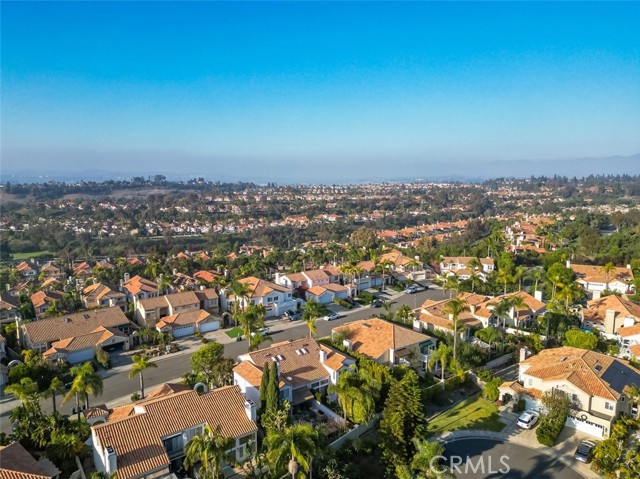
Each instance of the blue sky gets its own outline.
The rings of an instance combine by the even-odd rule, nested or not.
[[[454,162],[481,165],[492,160],[543,160],[637,154],[640,146],[640,3],[524,2],[256,3],[2,2],[2,166],[5,171],[32,169],[57,171],[93,168],[125,172],[202,172],[206,177],[241,175],[256,170],[276,181],[284,171],[306,181],[322,170],[339,171],[352,178],[373,169],[389,177],[401,170],[423,177],[432,173],[430,166]]]

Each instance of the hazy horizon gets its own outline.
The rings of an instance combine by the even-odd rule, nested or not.
[[[15,174],[70,176],[90,172],[127,178],[141,174],[284,182],[340,182],[410,178],[528,176],[537,172],[582,177],[594,173],[640,173],[640,3],[462,2],[321,3],[127,2],[3,2],[2,29],[1,181]]]

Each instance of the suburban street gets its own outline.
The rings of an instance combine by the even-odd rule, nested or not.
[[[130,356],[113,357],[114,368],[103,372],[104,390],[102,396],[90,397],[90,405],[105,404],[113,406],[130,402],[130,394],[139,391],[139,381],[137,376],[129,380],[128,374],[131,361]],[[145,387],[147,391],[160,384],[178,379],[191,370],[189,359],[202,342],[193,338],[188,338],[177,341],[186,350],[156,359],[158,367],[144,372]],[[392,301],[393,312],[405,304],[414,309],[427,299],[440,300],[446,298],[443,290],[430,285],[428,290],[410,294],[399,293],[390,289],[379,295],[383,299]],[[318,337],[328,336],[334,327],[354,321],[368,318],[374,314],[384,314],[384,308],[373,308],[369,306],[360,306],[344,313],[339,319],[330,322],[318,319],[316,323]],[[273,341],[277,342],[301,338],[309,334],[304,321],[266,320],[266,325],[270,328]],[[239,341],[229,338],[222,330],[206,334],[207,339],[219,341],[224,344],[226,355],[234,358],[247,352],[248,344],[247,340]],[[0,398],[0,430],[4,432],[10,431],[11,425],[9,418],[11,410],[20,404],[12,396]],[[72,414],[73,400],[57,408],[64,414]],[[51,400],[43,400],[41,404],[44,411],[50,412],[52,408]],[[61,402],[59,397],[57,403]]]

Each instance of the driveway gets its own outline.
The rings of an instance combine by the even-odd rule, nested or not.
[[[461,439],[446,443],[445,450],[446,463],[458,479],[583,479],[582,475],[556,459],[533,449],[524,446],[491,439]],[[457,468],[453,467],[457,464]]]

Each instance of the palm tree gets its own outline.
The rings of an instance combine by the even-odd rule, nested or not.
[[[237,461],[235,457],[227,452],[235,446],[235,439],[222,436],[220,425],[214,431],[209,424],[205,424],[202,433],[191,438],[185,446],[185,451],[184,468],[189,469],[200,462],[202,466],[198,475],[204,479],[218,479],[224,477],[222,470],[225,464],[237,465]]]
[[[558,299],[565,299],[565,308],[568,312],[571,304],[582,297],[584,293],[582,288],[575,282],[571,282],[563,286],[557,293]]]
[[[287,466],[291,461],[295,461],[300,467],[296,477],[302,478],[306,477],[306,473],[310,471],[312,458],[316,454],[318,446],[318,433],[310,424],[300,423],[295,423],[280,431],[275,431],[271,434],[267,436],[266,442],[267,446],[267,457],[274,471],[278,474],[277,477],[281,477],[282,473],[287,472]]]
[[[469,281],[471,285],[472,291],[472,293],[475,293],[476,286],[480,285],[482,281],[480,276],[477,271],[473,270],[472,270],[469,276]]]
[[[79,421],[81,412],[80,403],[80,399],[84,403],[85,407],[89,407],[89,395],[101,395],[103,390],[103,382],[101,377],[95,373],[91,361],[86,363],[72,367],[70,372],[74,379],[70,388],[62,403],[65,403],[70,399],[75,397],[78,417]]]
[[[6,387],[5,392],[11,394],[22,403],[24,410],[30,414],[36,415],[39,414],[41,410],[39,400],[38,384],[30,378],[24,376],[19,383],[14,383]]]
[[[320,303],[313,299],[309,299],[304,306],[302,317],[304,319],[309,330],[310,337],[317,333],[317,328],[315,322],[320,315],[321,314]]]
[[[429,360],[427,365],[430,370],[439,362],[441,366],[441,372],[443,388],[444,390],[444,376],[447,365],[449,361],[452,356],[453,352],[452,348],[445,343],[441,342],[436,350],[432,354]]]
[[[171,278],[168,274],[161,274],[158,281],[158,285],[159,293],[169,294],[169,289],[172,285]]]
[[[375,388],[374,381],[367,382],[362,380],[363,378],[358,373],[350,371],[346,371],[340,374],[337,384],[329,386],[328,393],[336,395],[339,404],[343,412],[343,416],[345,421],[350,417],[353,422],[365,422],[373,417],[375,413],[375,400],[378,394],[379,389]],[[368,381],[373,378],[367,378]]]
[[[606,289],[608,292],[609,288],[609,283],[613,274],[614,273],[616,269],[615,265],[611,262],[609,262],[600,268],[603,273],[605,277]]]
[[[239,281],[233,281],[231,284],[231,290],[233,295],[235,299],[233,307],[233,315],[236,327],[238,323],[238,317],[239,313],[245,309],[248,297],[251,293],[251,289],[248,284],[237,282]]]
[[[544,269],[540,268],[535,268],[531,270],[530,271],[529,276],[534,282],[534,291],[538,291],[538,283],[544,280]]]
[[[475,335],[480,339],[485,342],[489,345],[489,360],[491,357],[491,348],[492,344],[496,342],[500,337],[501,333],[491,325],[490,327],[480,329]]]
[[[522,291],[522,280],[527,270],[526,267],[522,266],[517,266],[515,272],[514,279],[517,279],[519,287],[518,291]]]
[[[245,311],[238,316],[239,321],[243,330],[243,333],[248,340],[249,338],[249,347],[251,347],[251,340],[252,336],[255,336],[260,328],[264,328],[264,320],[266,313],[264,306],[262,305],[249,304]]]
[[[375,269],[381,271],[382,275],[382,286],[381,291],[385,291],[385,276],[386,270],[392,266],[393,266],[393,263],[389,260],[383,260],[385,261],[381,261],[377,262]]]
[[[467,302],[459,298],[455,298],[448,301],[443,309],[444,313],[449,315],[453,323],[454,335],[453,352],[453,356],[454,362],[456,361],[457,343],[458,333],[458,318],[461,313],[469,309]]]
[[[52,400],[53,412],[56,413],[57,411],[56,399],[56,395],[63,394],[65,390],[63,381],[59,377],[54,377],[51,382],[49,388],[45,392],[44,396],[47,397],[51,396]]]
[[[454,290],[457,293],[459,286],[458,276],[454,274],[449,274],[445,279],[443,286],[443,290],[446,297],[446,292],[449,291],[450,293],[450,299],[454,296],[451,294]]]
[[[144,386],[144,382],[143,371],[146,369],[157,368],[157,364],[151,361],[147,356],[141,355],[135,355],[132,357],[133,363],[128,375],[129,379],[133,378],[136,374],[139,375],[140,384],[141,398],[144,399],[145,397]]]
[[[407,305],[402,305],[398,310],[396,313],[396,317],[401,321],[406,324],[406,323],[410,323],[413,318],[413,310]]]
[[[524,301],[522,297],[514,294],[510,296],[502,297],[495,306],[493,310],[493,314],[499,318],[503,320],[502,328],[506,328],[506,324],[507,318],[510,318],[511,313],[512,309],[514,309],[526,307],[526,303]],[[516,321],[515,318],[516,315],[514,313],[514,322]]]
[[[498,273],[498,281],[504,284],[504,292],[503,294],[507,295],[507,285],[513,282],[514,278],[511,274],[504,270],[500,270]]]

